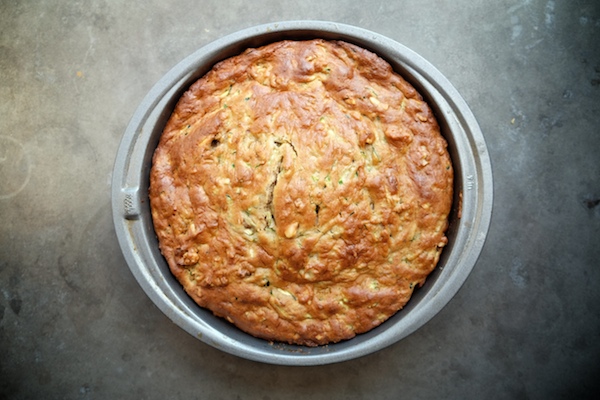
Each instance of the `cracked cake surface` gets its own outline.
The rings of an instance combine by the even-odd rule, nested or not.
[[[221,62],[184,92],[168,122],[154,154],[149,191],[153,221],[161,251],[175,276],[195,302],[249,333],[262,339],[312,346],[338,342],[374,328],[400,310],[435,267],[445,243],[453,188],[453,167],[433,112],[417,91],[378,56],[350,43],[317,39],[308,41],[283,41],[256,48]]]

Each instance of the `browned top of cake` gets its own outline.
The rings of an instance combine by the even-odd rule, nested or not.
[[[312,40],[308,41],[284,41],[253,49],[219,63],[183,95],[168,122],[155,153],[150,182],[150,197],[154,224],[162,252],[174,274],[194,301],[249,333],[264,339],[306,345],[318,345],[347,339],[381,324],[405,305],[416,286],[421,286],[436,264],[446,241],[445,232],[452,199],[453,169],[435,117],[420,95],[381,58],[355,45],[337,41]]]

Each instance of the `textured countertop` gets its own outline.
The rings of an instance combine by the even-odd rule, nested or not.
[[[0,399],[157,399],[161,398],[260,399],[397,399],[401,398],[514,399],[594,398],[600,395],[600,26],[600,4],[596,1],[508,0],[442,1],[190,1],[152,0],[137,4],[124,1],[1,2],[0,16]],[[241,359],[204,344],[172,323],[146,296],[127,267],[118,244],[112,220],[110,188],[113,163],[124,129],[141,100],[161,76],[194,50],[226,34],[258,24],[297,19],[328,20],[358,26],[383,34],[411,48],[437,67],[462,94],[478,120],[487,143],[494,176],[494,207],[488,238],[473,272],[453,300],[425,326],[391,347],[358,359],[320,367],[281,367]]]

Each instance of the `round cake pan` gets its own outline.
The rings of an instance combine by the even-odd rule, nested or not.
[[[112,200],[114,224],[123,254],[134,276],[151,300],[176,324],[203,342],[229,353],[252,360],[281,365],[321,365],[353,359],[382,349],[404,338],[422,326],[444,307],[458,291],[472,270],[484,244],[491,217],[493,189],[490,160],[484,139],[476,120],[466,103],[449,81],[435,68],[420,56],[406,47],[379,34],[352,26],[322,21],[289,21],[258,26],[240,31],[216,40],[190,55],[168,72],[151,90],[138,107],[125,132],[116,157],[112,181]],[[187,295],[171,273],[159,250],[152,222],[148,195],[149,177],[152,156],[164,127],[178,99],[189,86],[211,69],[215,63],[250,48],[285,39],[300,40],[313,38],[346,41],[370,50],[383,58],[421,93],[433,109],[447,142],[455,170],[455,193],[448,234],[449,241],[436,268],[403,309],[378,327],[347,341],[318,347],[307,347],[270,342],[250,336],[226,321],[199,307]]]

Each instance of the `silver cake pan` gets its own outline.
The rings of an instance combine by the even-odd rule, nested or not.
[[[331,22],[311,21],[290,21],[257,26],[223,37],[194,52],[169,71],[151,90],[136,110],[125,132],[117,154],[112,177],[112,203],[115,228],[123,254],[133,274],[150,299],[176,324],[203,342],[229,353],[252,360],[281,365],[321,365],[353,359],[382,349],[404,338],[425,324],[449,302],[466,280],[480,255],[490,223],[493,198],[493,188],[491,166],[484,138],[473,114],[464,100],[448,80],[426,60],[403,45],[381,35],[361,28]],[[152,156],[164,127],[178,99],[189,86],[211,69],[215,63],[250,48],[285,39],[300,40],[314,38],[347,41],[372,51],[386,60],[423,95],[433,109],[446,139],[455,170],[455,195],[448,233],[449,242],[443,252],[439,263],[422,288],[417,290],[405,308],[378,327],[347,341],[313,348],[269,342],[252,337],[197,305],[190,299],[173,276],[159,250],[152,223],[148,195],[149,176]]]

